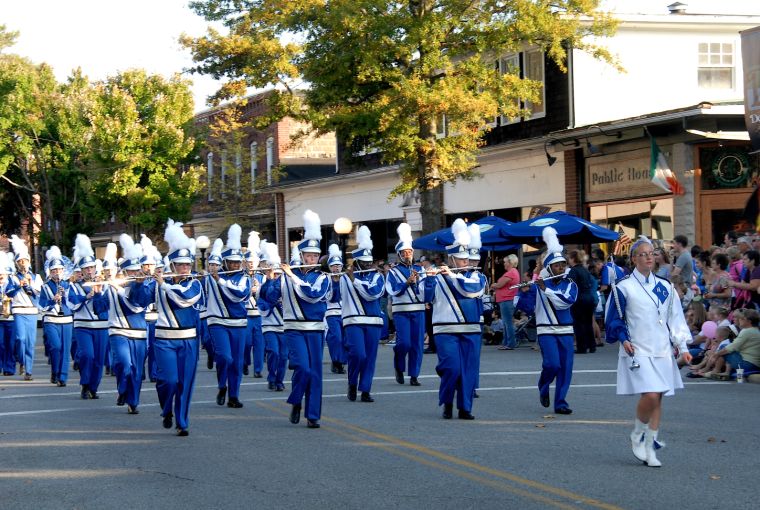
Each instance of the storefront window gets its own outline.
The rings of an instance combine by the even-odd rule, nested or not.
[[[622,231],[634,241],[638,235],[642,234],[656,240],[670,240],[674,237],[673,226],[673,199],[668,198],[656,200],[646,200],[634,202],[618,203],[610,203],[590,206],[590,221],[613,230]]]
[[[750,148],[737,146],[727,147],[708,147],[700,148],[701,190],[716,190],[746,187],[752,174],[753,163],[747,153]]]

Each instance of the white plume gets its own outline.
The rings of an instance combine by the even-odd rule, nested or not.
[[[103,258],[103,262],[108,262],[115,265],[117,261],[117,247],[115,243],[111,242],[107,244],[104,257]]]
[[[0,250],[0,272],[7,273],[10,267],[9,262],[10,258],[10,254],[2,250]]]
[[[261,259],[264,260],[268,260],[267,257],[267,248],[268,244],[271,244],[265,239],[261,239],[260,242],[259,248],[261,255]]]
[[[53,259],[60,259],[62,258],[62,254],[58,246],[52,245],[46,252],[46,259],[49,261]]]
[[[260,236],[259,232],[251,231],[248,236],[247,249],[257,255],[261,254],[261,249],[260,245],[261,243]]]
[[[399,241],[406,243],[411,244],[413,240],[412,237],[412,233],[411,226],[407,223],[402,223],[398,225],[397,230]]]
[[[454,243],[460,246],[469,246],[471,239],[470,233],[465,222],[461,218],[457,218],[452,225],[451,230],[454,237]]]
[[[304,233],[304,239],[313,239],[318,241],[322,239],[321,230],[321,222],[319,216],[314,212],[308,209],[303,213]]]
[[[362,225],[358,230],[357,236],[357,240],[358,248],[364,250],[373,250],[373,243],[371,237],[371,233],[369,229],[366,225]]]
[[[119,238],[119,242],[122,248],[122,252],[125,259],[138,259],[142,257],[142,246],[135,243],[132,237],[125,233],[122,233]]]
[[[20,238],[15,234],[11,236],[11,244],[13,248],[13,252],[20,258],[24,258],[29,259],[29,254],[27,246],[25,240]]]
[[[15,268],[15,262],[14,253],[12,252],[6,252],[7,260],[3,259],[4,260],[0,260],[0,263],[5,264],[6,264],[12,273]]]
[[[240,250],[242,247],[241,241],[242,233],[242,229],[239,224],[235,224],[237,223],[231,225],[228,231],[226,247],[229,249]]]
[[[547,252],[552,253],[560,253],[563,251],[563,247],[560,243],[557,235],[557,231],[552,227],[549,226],[544,228],[542,232],[542,236],[547,248]]]
[[[278,247],[275,243],[270,243],[262,240],[261,246],[264,253],[266,259],[271,266],[277,266],[281,265],[281,258],[279,254]]]
[[[482,248],[482,244],[480,226],[475,223],[471,223],[468,227],[471,239],[469,245],[469,249],[478,249]]]
[[[217,238],[214,242],[211,249],[210,255],[212,255],[220,257],[224,247],[224,243],[222,239],[221,238]]]
[[[76,235],[75,241],[74,254],[74,258],[78,260],[84,257],[94,257],[95,254],[91,244],[90,238],[86,235],[81,233]]]
[[[103,270],[103,263],[100,259],[96,259],[95,262],[95,269],[96,275],[98,275],[102,274]]]
[[[342,255],[340,249],[338,245],[333,243],[329,245],[328,250],[328,258],[339,257]]]
[[[174,222],[171,218],[167,222],[167,226],[164,235],[164,240],[168,243],[170,253],[180,249],[186,249],[191,250],[191,254],[195,255],[195,241],[187,236],[182,228],[182,223]]]
[[[290,264],[294,266],[302,264],[301,263],[301,255],[297,245],[294,245],[291,250],[290,263]]]
[[[157,248],[150,239],[145,234],[141,234],[140,244],[142,248],[144,256],[148,257],[154,260],[158,257],[160,257],[160,254]]]

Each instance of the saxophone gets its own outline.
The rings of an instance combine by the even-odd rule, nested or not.
[[[7,295],[4,290],[0,291],[2,304],[2,314],[3,318],[8,318],[11,314],[12,310],[11,306],[12,302],[12,298]]]

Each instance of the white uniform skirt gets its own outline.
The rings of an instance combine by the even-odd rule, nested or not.
[[[640,365],[640,369],[630,370],[632,358],[626,356],[618,358],[617,377],[617,395],[630,395],[653,392],[658,393],[663,393],[668,396],[673,395],[675,389],[683,389],[683,383],[675,358],[671,356],[661,357],[635,356],[636,360]]]

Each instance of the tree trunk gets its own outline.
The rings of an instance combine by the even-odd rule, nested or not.
[[[422,219],[422,226],[424,235],[437,231],[445,227],[445,219],[443,205],[443,186],[438,186],[429,190],[422,190],[420,193],[420,212]]]

